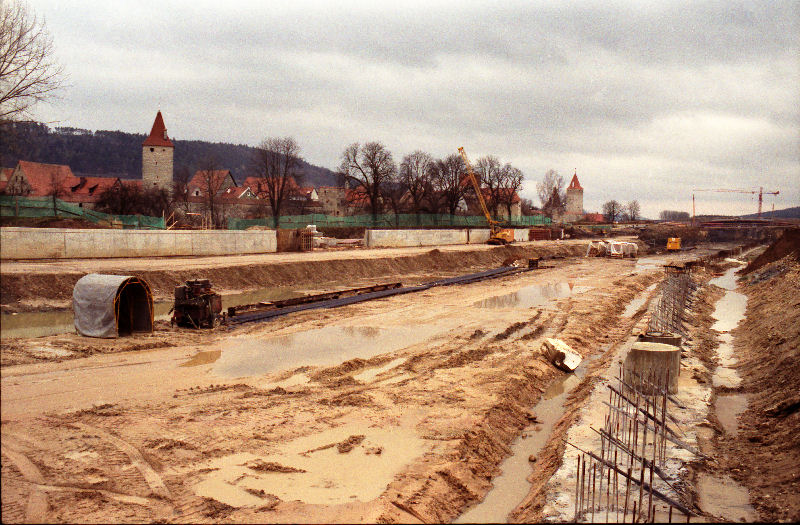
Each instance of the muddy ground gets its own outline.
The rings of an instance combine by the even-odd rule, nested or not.
[[[2,341],[2,521],[331,522],[448,522],[484,497],[516,437],[531,426],[532,410],[548,388],[567,377],[544,358],[540,350],[543,337],[559,337],[587,357],[586,373],[567,399],[564,416],[557,421],[531,469],[529,494],[510,516],[516,521],[541,520],[545,483],[560,464],[564,446],[561,440],[615,352],[644,321],[663,275],[660,265],[675,257],[658,256],[637,261],[574,257],[549,261],[549,268],[467,285],[433,289],[330,310],[297,313],[265,323],[242,326],[209,333],[170,328],[163,322],[153,334],[117,340],[91,340],[72,334]],[[310,269],[338,283],[342,267],[356,277],[402,276],[404,281],[497,266],[509,257],[508,248],[422,251],[398,256],[399,261],[348,262],[341,258],[291,270],[308,279]],[[740,479],[755,490],[754,504],[763,519],[796,518],[796,505],[761,506],[758,500],[786,487],[784,500],[798,497],[786,484],[793,458],[776,449],[761,451],[776,458],[770,468],[782,476]],[[753,305],[777,303],[776,318],[797,296],[797,263],[783,261],[791,269],[752,285]],[[796,427],[796,404],[770,404],[785,397],[784,387],[797,385],[787,378],[760,404],[754,400],[743,417],[743,429],[779,418],[787,433]],[[775,348],[797,352],[797,331],[780,343],[748,309],[748,320],[736,334],[737,344],[751,335],[752,359],[763,363]],[[739,439],[729,446],[718,440],[721,461],[753,461],[750,449],[773,445]],[[289,269],[274,266],[251,269],[245,261],[241,273],[256,272],[275,283],[293,282]],[[63,262],[53,268],[37,267],[38,275],[53,275],[51,282],[69,283],[76,264]],[[578,242],[536,248],[538,255],[576,255],[582,251]],[[172,279],[196,276],[197,269],[149,269]],[[8,275],[24,274],[3,264],[4,298],[28,288],[4,283]],[[225,280],[226,269],[213,277],[230,289],[241,289],[242,275]],[[695,339],[702,342],[710,321],[698,314]],[[748,373],[741,387],[766,393]],[[710,280],[715,269],[696,271],[698,282]],[[640,297],[641,305],[623,316],[627,304]],[[30,293],[19,301],[34,304],[43,298]],[[529,256],[533,248],[519,248],[511,256]],[[714,296],[710,290],[698,304],[708,304]],[[702,254],[698,251],[676,256],[686,259]],[[171,291],[172,282],[156,286]]]

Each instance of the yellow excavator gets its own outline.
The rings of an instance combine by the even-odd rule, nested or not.
[[[490,237],[486,244],[499,245],[505,245],[514,242],[514,230],[509,228],[501,228],[499,221],[492,219],[490,213],[486,204],[477,178],[474,173],[468,158],[463,147],[459,147],[458,150],[463,159],[478,200],[488,223],[490,228]]]

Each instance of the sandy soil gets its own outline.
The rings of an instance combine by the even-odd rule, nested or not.
[[[565,377],[540,354],[543,337],[560,337],[593,361],[589,371],[569,399],[569,407],[534,466],[531,493],[514,517],[523,521],[541,508],[542,485],[559,466],[564,444],[560,441],[613,355],[644,315],[646,304],[630,317],[620,315],[628,303],[662,278],[661,257],[642,265],[630,260],[572,258],[551,263],[555,267],[462,286],[441,288],[330,310],[298,313],[266,323],[242,326],[210,333],[160,327],[153,334],[118,340],[90,340],[69,334],[1,343],[3,521],[332,522],[447,522],[485,495],[512,442],[530,422],[530,411],[547,387]],[[447,263],[442,254],[470,267],[481,264],[486,253],[496,265],[509,253],[496,248],[469,251],[447,250],[408,253],[417,258],[406,273],[417,276]]]

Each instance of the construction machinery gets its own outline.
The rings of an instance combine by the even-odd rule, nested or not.
[[[463,147],[459,147],[458,150],[463,159],[478,201],[489,225],[490,229],[490,236],[487,244],[499,245],[500,244],[505,245],[514,241],[514,233],[513,229],[500,227],[500,222],[492,218],[487,206],[477,178],[474,173],[468,158]]]
[[[763,187],[759,187],[758,191],[754,190],[734,189],[693,189],[693,192],[721,192],[734,193],[758,194],[758,212],[757,216],[760,220],[762,214],[763,194],[772,195],[778,195],[780,190],[772,191],[763,191]],[[695,196],[694,193],[692,195],[692,225],[695,225]]]
[[[666,248],[667,251],[681,251],[681,237],[671,237],[667,239]]]
[[[222,312],[222,297],[212,290],[211,282],[207,279],[187,280],[185,285],[175,287],[173,314],[171,322],[180,326],[198,328],[204,327],[213,328],[217,327],[223,319]]]

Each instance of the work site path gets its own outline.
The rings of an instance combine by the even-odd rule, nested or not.
[[[543,336],[556,336],[590,359],[604,356],[609,344],[623,339],[640,317],[622,315],[626,305],[661,279],[668,256],[644,259],[575,258],[549,263],[552,267],[460,286],[441,287],[333,309],[300,312],[278,319],[210,332],[163,328],[148,336],[135,336],[123,345],[64,335],[15,342],[21,348],[45,344],[53,350],[98,345],[85,357],[3,366],[0,376],[3,434],[37,436],[14,450],[38,466],[48,486],[86,487],[86,491],[48,491],[47,509],[37,508],[46,521],[337,522],[448,522],[487,493],[512,442],[530,422],[528,413],[550,384],[565,377],[540,352]],[[36,489],[17,465],[3,456],[2,506],[10,515],[24,516]],[[141,505],[157,497],[161,504]]]

